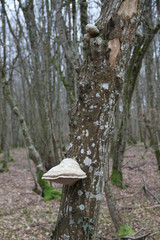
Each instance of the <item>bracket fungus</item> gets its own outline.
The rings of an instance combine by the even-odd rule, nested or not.
[[[92,38],[97,37],[99,35],[99,31],[97,27],[96,26],[91,24],[87,24],[86,27],[86,31],[90,36]]]
[[[78,163],[75,159],[67,158],[63,160],[62,160],[60,164],[52,168],[46,173],[43,175],[42,179],[47,180],[66,185],[72,185],[77,182],[77,181],[81,179],[85,179],[87,176],[85,172],[81,170],[81,169]]]

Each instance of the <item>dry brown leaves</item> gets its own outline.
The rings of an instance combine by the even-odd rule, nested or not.
[[[52,229],[55,225],[57,214],[58,214],[59,202],[54,200],[49,202],[44,202],[42,198],[32,191],[33,185],[33,181],[27,161],[25,149],[17,149],[12,151],[12,155],[15,160],[13,163],[9,163],[9,173],[0,173],[0,240],[31,240],[33,239],[44,240],[48,239]],[[154,233],[151,239],[160,240],[160,205],[150,196],[142,190],[137,193],[138,190],[143,184],[141,176],[143,176],[150,190],[160,199],[160,174],[157,170],[157,164],[154,154],[150,151],[145,152],[144,146],[140,145],[130,148],[126,152],[124,165],[123,169],[124,173],[124,183],[129,186],[123,189],[113,188],[116,196],[117,202],[124,219],[134,230],[136,232],[140,230],[139,235],[142,235],[149,232]],[[104,197],[102,204],[99,231],[99,236],[102,239],[118,238],[109,214]]]

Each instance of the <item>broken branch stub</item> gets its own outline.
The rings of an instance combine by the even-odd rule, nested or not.
[[[118,64],[117,63],[118,56],[120,52],[120,43],[119,38],[115,38],[113,39],[108,42],[108,48],[112,50],[110,52],[109,59],[110,67],[114,67]]]
[[[58,165],[52,168],[46,173],[43,175],[42,179],[47,180],[66,185],[72,185],[78,181],[78,180],[85,179],[87,176],[85,172],[81,170],[81,169],[78,163],[75,159],[67,158],[63,160],[62,161],[59,165]]]
[[[124,1],[121,5],[120,10],[119,8],[118,15],[120,16],[124,19],[128,20],[132,18],[134,14],[136,14],[138,10],[137,7],[138,9],[138,0],[128,0]]]

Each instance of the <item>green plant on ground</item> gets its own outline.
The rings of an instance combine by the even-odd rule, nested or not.
[[[28,212],[27,209],[24,209],[23,211],[23,215],[24,213],[25,215],[29,213]]]
[[[133,235],[134,233],[133,229],[128,225],[121,225],[119,231],[118,230],[118,235],[121,237]]]

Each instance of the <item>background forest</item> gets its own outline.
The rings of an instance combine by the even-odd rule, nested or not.
[[[105,1],[75,0],[5,0],[0,0],[0,187],[0,218],[2,218],[2,228],[0,225],[0,238],[6,240],[17,239],[48,239],[55,225],[61,194],[61,186],[57,184],[50,185],[41,181],[43,173],[59,163],[65,157],[70,146],[70,135],[74,124],[73,117],[76,113],[73,107],[79,100],[79,88],[80,66],[90,58],[86,35],[86,27],[88,23],[94,24],[101,12]],[[112,124],[109,134],[110,140],[107,151],[107,176],[113,184],[111,191],[115,196],[115,205],[119,209],[121,218],[126,219],[127,230],[123,229],[118,232],[120,220],[115,219],[108,206],[110,200],[107,194],[103,196],[98,235],[97,239],[145,239],[160,239],[160,132],[160,30],[160,0],[147,0],[143,6],[143,12],[132,44],[128,46],[130,52],[125,70],[123,87],[112,116]],[[107,31],[111,32],[114,25],[114,20],[109,23]],[[133,234],[133,238],[123,237]],[[89,233],[89,237],[83,239],[91,239]]]

